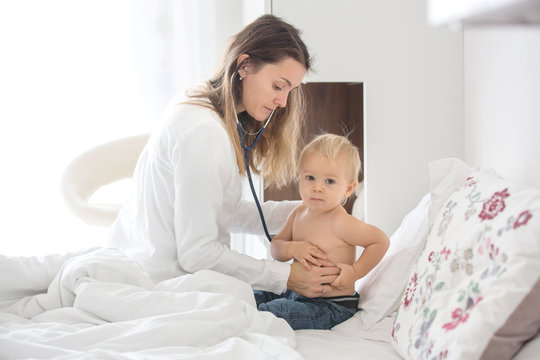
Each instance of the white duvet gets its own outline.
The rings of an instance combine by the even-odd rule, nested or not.
[[[285,321],[265,312],[257,312],[251,287],[247,284],[229,276],[210,271],[203,271],[154,284],[138,265],[116,250],[108,249],[97,249],[88,253],[70,258],[60,257],[37,261],[31,258],[0,258],[0,355],[2,359],[54,358],[63,359],[82,358],[117,359],[129,358],[208,359],[303,359],[295,349],[295,334]],[[42,292],[24,288],[38,287],[40,283],[48,282],[47,290]],[[31,278],[34,284],[24,284]]]

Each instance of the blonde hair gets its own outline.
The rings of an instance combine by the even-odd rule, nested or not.
[[[323,134],[317,136],[309,143],[305,146],[301,153],[299,158],[297,171],[300,172],[303,166],[306,155],[312,152],[315,152],[326,157],[332,162],[336,160],[340,155],[344,154],[351,167],[351,176],[350,180],[357,182],[361,167],[361,162],[358,149],[347,137],[333,134]]]
[[[224,59],[216,74],[202,87],[192,89],[187,94],[193,99],[187,102],[214,109],[221,118],[235,150],[236,160],[241,174],[246,175],[243,151],[237,130],[234,104],[237,104],[242,97],[242,88],[237,73],[242,64],[237,64],[239,57],[244,54],[249,55],[248,61],[251,69],[256,71],[266,64],[276,64],[290,57],[304,66],[307,72],[311,66],[311,60],[307,49],[300,37],[300,31],[274,15],[263,15],[247,26],[232,38],[226,51]],[[299,149],[299,142],[305,121],[306,108],[302,87],[299,86],[290,91],[287,106],[283,108],[278,107],[254,149],[249,152],[249,165],[254,173],[263,175],[265,187],[281,188],[296,177],[296,160]],[[261,124],[246,113],[240,120],[245,130],[252,133],[257,132]],[[245,143],[250,144],[256,139],[254,135],[245,134]]]

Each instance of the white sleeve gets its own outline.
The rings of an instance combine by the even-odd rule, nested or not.
[[[250,201],[242,200],[239,205],[233,216],[231,227],[231,232],[251,234],[264,235],[264,231],[255,201]],[[303,202],[300,201],[266,201],[261,206],[267,227],[270,234],[277,234],[282,229],[291,211]]]
[[[222,127],[211,124],[197,126],[187,133],[174,145],[173,154],[175,192],[174,209],[174,225],[179,265],[186,271],[191,273],[204,269],[209,269],[236,277],[248,283],[254,288],[280,293],[285,290],[290,270],[290,264],[267,260],[259,260],[230,250],[229,227],[238,203],[229,203],[230,198],[225,192],[233,188],[232,182],[238,181],[232,148],[228,136]]]

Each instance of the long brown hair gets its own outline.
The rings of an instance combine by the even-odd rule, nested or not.
[[[192,103],[208,107],[216,111],[222,119],[226,130],[230,137],[235,150],[237,163],[241,174],[246,174],[243,152],[237,130],[234,106],[241,98],[241,84],[236,74],[238,70],[237,60],[243,54],[249,55],[250,69],[256,71],[266,64],[276,64],[289,57],[304,65],[307,72],[311,67],[311,60],[306,46],[300,38],[300,31],[276,16],[264,14],[232,37],[222,62],[216,73],[203,87],[195,88],[188,92]],[[295,177],[296,163],[299,147],[299,141],[305,120],[306,111],[302,87],[299,86],[290,91],[286,107],[276,109],[271,121],[265,130],[254,149],[249,153],[249,165],[253,172],[263,174],[265,187],[272,186],[278,188],[290,182]],[[247,131],[257,131],[261,124],[246,113],[243,123]],[[246,144],[251,144],[255,136],[246,134],[245,139]],[[257,170],[262,166],[262,171]]]

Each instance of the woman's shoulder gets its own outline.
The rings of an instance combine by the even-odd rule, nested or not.
[[[165,118],[172,122],[182,122],[186,123],[191,121],[195,121],[198,123],[204,123],[206,122],[211,123],[222,122],[215,110],[208,106],[190,102],[184,99],[180,101],[172,100],[167,107],[165,113]]]
[[[162,132],[183,135],[198,131],[211,131],[216,134],[225,134],[222,120],[216,112],[212,108],[202,105],[182,101],[178,102],[173,100],[168,105],[162,117],[161,128]]]
[[[194,146],[199,142],[202,146],[209,143],[220,144],[226,144],[230,141],[224,127],[221,119],[213,109],[199,105],[193,104],[175,98],[169,102],[163,113],[159,123],[153,131],[149,143],[156,151],[169,153],[175,149],[179,149],[183,146]],[[204,144],[199,140],[204,138]]]

